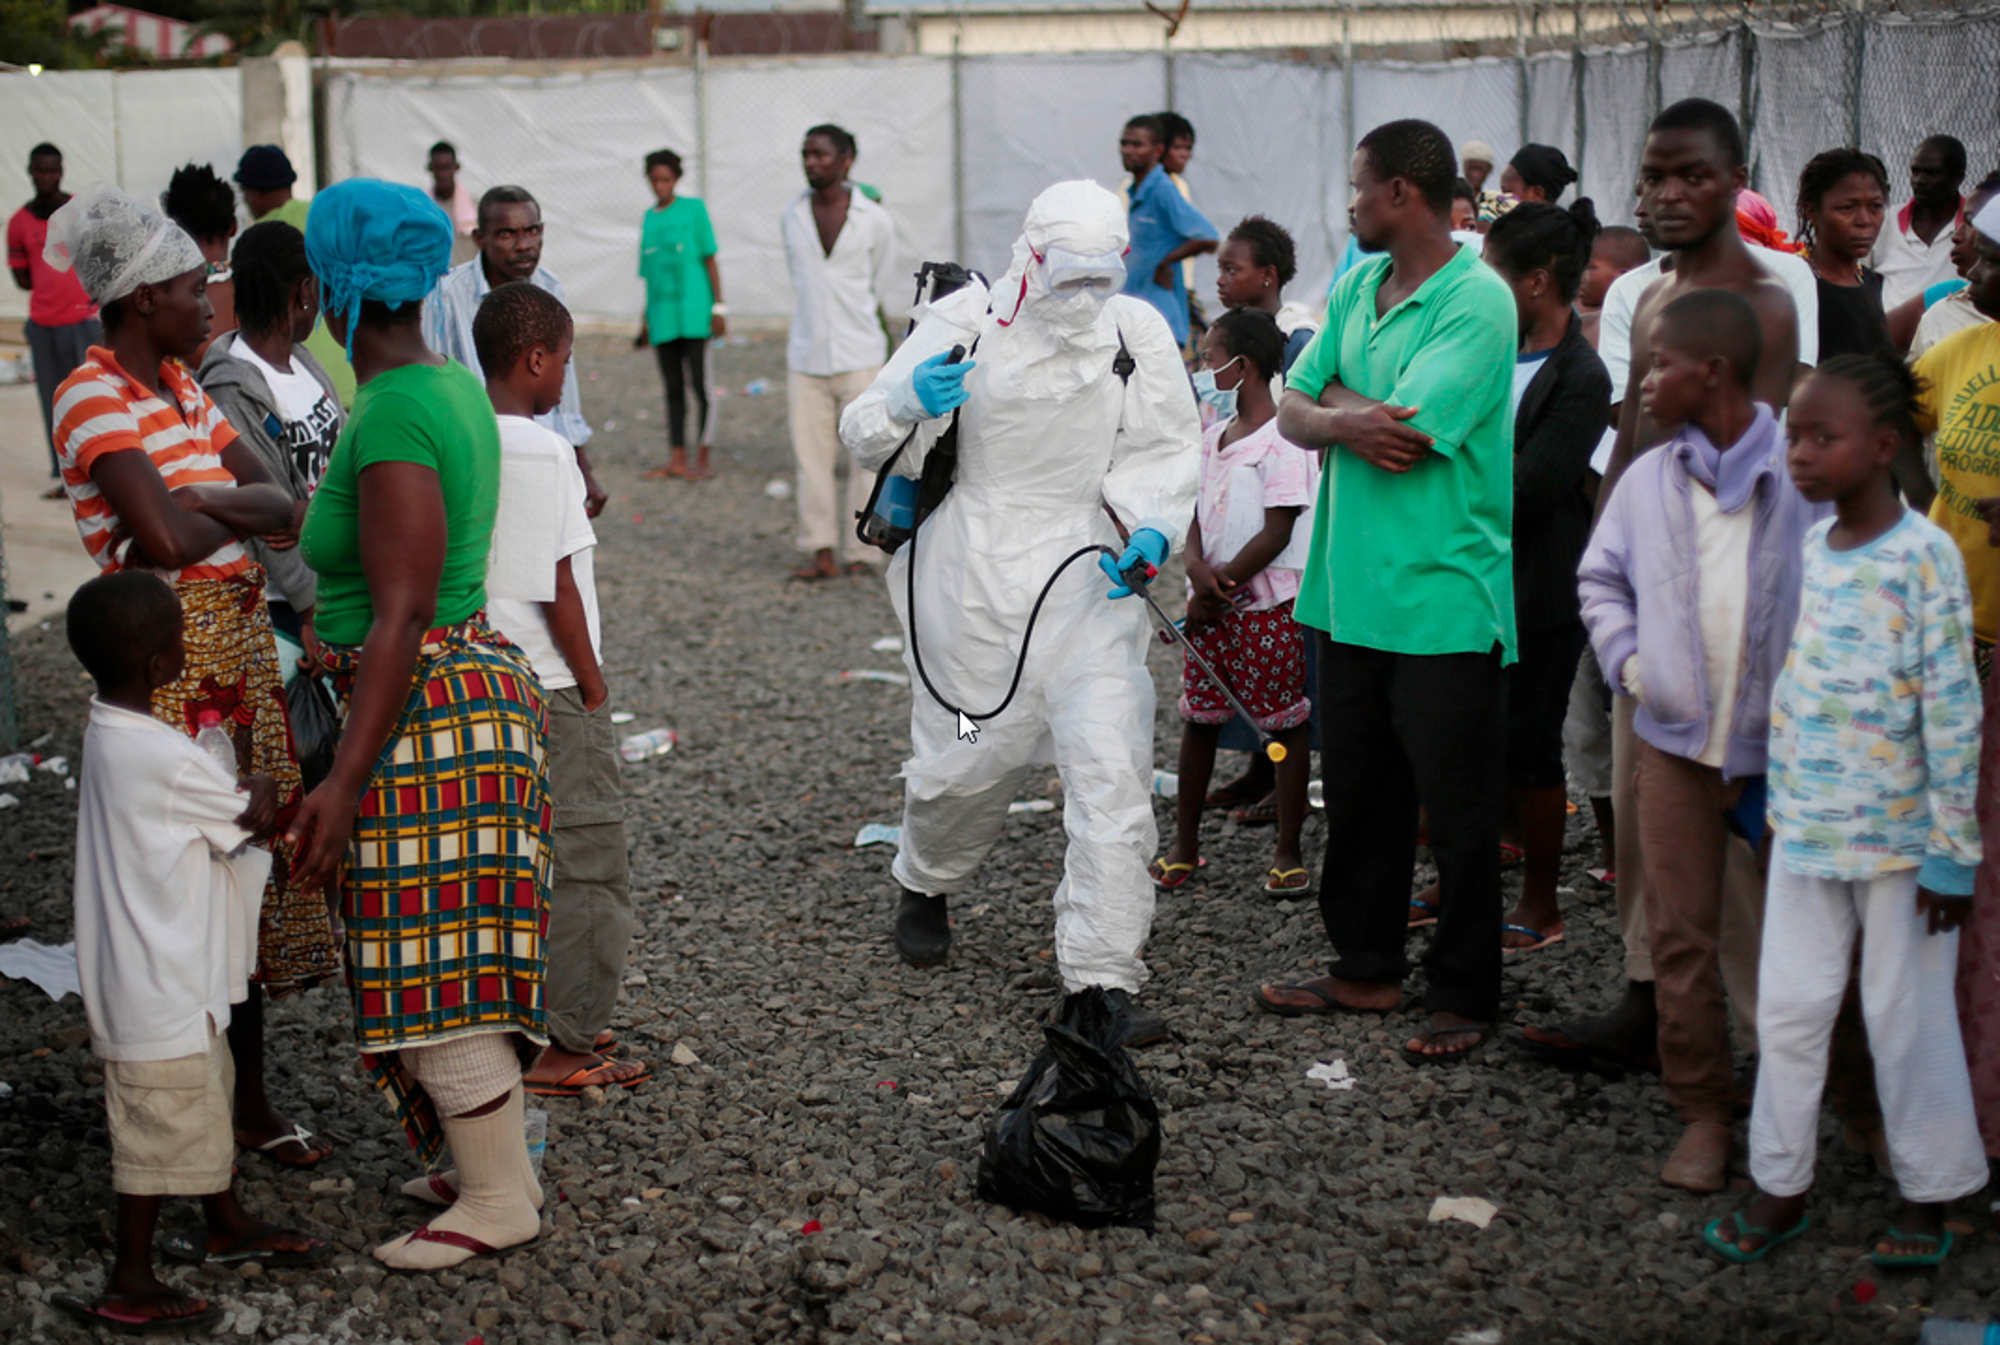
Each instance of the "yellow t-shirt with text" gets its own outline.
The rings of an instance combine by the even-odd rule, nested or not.
[[[2000,551],[1988,543],[1988,529],[1974,505],[1979,499],[2000,496],[2000,324],[1986,323],[1953,334],[1930,349],[1914,366],[1922,386],[1919,396],[1919,428],[1935,433],[1940,487],[1929,516],[1953,538],[1963,558],[1973,601],[1974,638],[1993,643],[2000,634]]]

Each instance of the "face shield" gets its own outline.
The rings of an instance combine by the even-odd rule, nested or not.
[[[1037,259],[1030,273],[1027,297],[1036,318],[1061,331],[1082,331],[1093,327],[1106,302],[1122,288],[1126,274],[1122,254],[1110,252],[1084,254],[1052,246]]]

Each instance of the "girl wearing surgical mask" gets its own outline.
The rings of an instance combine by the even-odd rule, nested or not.
[[[1267,894],[1293,899],[1312,887],[1299,847],[1309,770],[1309,722],[1304,633],[1291,616],[1311,533],[1310,511],[1318,488],[1318,457],[1279,437],[1271,380],[1283,363],[1284,341],[1270,312],[1240,307],[1221,316],[1203,337],[1195,391],[1215,420],[1204,433],[1200,493],[1186,548],[1189,593],[1185,631],[1188,641],[1228,683],[1258,726],[1287,748],[1277,771],[1277,836],[1273,860],[1260,885]],[[1166,890],[1186,883],[1199,869],[1199,827],[1221,732],[1234,713],[1220,689],[1188,658],[1179,709],[1186,726],[1180,751],[1176,838],[1170,850],[1150,867],[1156,886]]]

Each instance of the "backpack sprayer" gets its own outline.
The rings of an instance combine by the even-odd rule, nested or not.
[[[1053,571],[1032,605],[1008,690],[994,709],[978,714],[944,698],[924,668],[917,628],[915,582],[917,532],[952,489],[957,463],[958,411],[926,456],[918,479],[894,473],[894,467],[915,436],[914,428],[879,471],[866,507],[856,513],[856,539],[893,555],[906,541],[911,549],[906,568],[906,599],[912,660],[924,689],[939,706],[957,715],[959,740],[976,743],[980,724],[1003,713],[1018,691],[1037,618],[1060,576],[1076,561],[1100,555],[1118,559],[1119,552],[1099,542],[1070,553]],[[1179,642],[1191,660],[1256,734],[1266,757],[1275,764],[1286,759],[1286,748],[1258,725],[1227,682],[1212,667],[1152,596],[1149,584],[1159,570],[1143,559],[1120,574],[1121,581],[1161,622],[1164,634]],[[916,303],[935,302],[981,276],[955,263],[926,261],[917,273]],[[1118,354],[1111,367],[1125,383],[1136,367],[1121,333]],[[970,353],[966,346],[954,345],[945,363],[960,364]]]

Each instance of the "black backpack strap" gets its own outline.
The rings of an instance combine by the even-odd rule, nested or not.
[[[1129,385],[1130,378],[1136,368],[1136,362],[1130,352],[1121,328],[1119,330],[1119,348],[1112,365],[1113,372],[1120,378],[1121,382]]]

